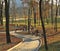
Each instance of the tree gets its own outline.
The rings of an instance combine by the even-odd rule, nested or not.
[[[23,15],[25,19],[25,26],[26,24],[26,14],[25,16],[26,12],[26,7],[24,6],[24,2],[23,5]]]
[[[57,33],[57,17],[58,11],[57,0],[56,1],[56,11],[55,22],[55,27],[54,28]]]
[[[41,20],[43,31],[44,41],[46,50],[48,50],[47,42],[46,35],[44,24],[42,17],[42,0],[39,1],[39,5],[40,15]]]
[[[30,25],[31,25],[31,2],[29,2],[29,0],[20,0],[23,1],[24,4],[27,3],[29,7],[28,7],[28,33],[30,33]],[[31,0],[30,1],[31,1]]]
[[[49,12],[48,14],[49,10],[49,1],[47,1],[45,0],[45,8],[44,12],[45,10],[45,15],[46,23],[48,24],[49,23],[48,18]]]
[[[51,6],[51,22],[53,26],[53,0],[50,1],[52,1]]]
[[[9,8],[10,0],[5,0],[5,11],[6,23],[6,37],[7,43],[11,43],[9,30]]]
[[[16,5],[15,1],[17,0],[12,0],[12,12],[11,10],[12,14],[12,24],[15,20],[16,23],[16,13],[17,13],[16,9]]]
[[[36,29],[36,10],[37,6],[36,8],[37,2],[34,1],[36,0],[31,0],[30,3],[30,8],[33,12],[34,18],[34,26]],[[35,6],[34,7],[34,5],[35,5]]]
[[[29,7],[28,12],[28,33],[30,33],[30,29],[31,21],[30,17],[31,11]]]
[[[33,6],[33,10],[34,18],[34,26],[36,29],[36,2],[34,0],[32,4],[33,5],[32,8]],[[34,7],[34,5],[35,5],[35,6]]]
[[[0,22],[2,26],[3,24],[3,15],[2,17],[3,9],[3,2],[4,1],[0,2]]]

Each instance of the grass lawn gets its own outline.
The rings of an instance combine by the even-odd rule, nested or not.
[[[11,36],[11,43],[7,44],[6,41],[6,34],[4,33],[0,33],[0,51],[6,51],[10,48],[16,45],[22,41],[22,39],[16,37],[11,35],[10,38]]]
[[[53,43],[48,45],[48,51],[60,51],[60,41]],[[40,51],[46,51],[43,45],[39,50]]]

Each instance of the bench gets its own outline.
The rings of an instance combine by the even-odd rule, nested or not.
[[[30,31],[32,35],[41,36],[43,34],[41,33],[42,31],[35,28],[32,28]]]
[[[15,26],[15,33],[18,29],[19,30],[27,31],[27,26],[25,25],[18,25],[20,26]]]

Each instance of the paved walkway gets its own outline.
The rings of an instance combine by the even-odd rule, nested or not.
[[[14,33],[14,31],[13,31],[11,32],[10,33],[10,34],[15,36],[19,38],[22,38],[23,40],[23,42],[21,42],[15,46],[10,49],[6,50],[9,51],[38,51],[40,47],[42,42],[41,43],[41,39],[39,42],[40,37],[36,36],[32,35],[34,36],[30,35],[25,35]]]

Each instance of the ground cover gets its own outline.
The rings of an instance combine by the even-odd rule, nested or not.
[[[60,51],[60,28],[58,28],[57,33],[54,29],[54,26],[48,25],[45,27],[46,29],[45,28],[47,37],[46,40],[47,38],[48,47],[48,51]],[[45,51],[44,44],[44,39],[42,37],[42,48],[41,46],[40,51]]]
[[[11,38],[11,43],[7,44],[6,41],[6,34],[4,33],[0,33],[0,51],[6,51],[10,48],[16,45],[22,41],[23,40],[12,35],[10,36]]]
[[[59,31],[55,32],[54,28],[55,27],[50,24],[47,25],[46,23],[45,28],[47,37],[47,41],[48,45],[53,43],[58,42],[60,41],[60,28],[58,26],[58,30]],[[40,26],[35,27],[40,31],[40,34],[43,34],[42,27]],[[43,36],[42,38],[42,42],[43,44],[41,45],[44,45]],[[17,32],[20,34],[22,33]],[[60,25],[60,24],[59,23],[59,25]],[[10,26],[11,26],[11,25],[10,24]],[[13,27],[13,26],[12,25],[12,27]],[[11,29],[11,28],[10,27],[10,29]],[[52,50],[51,49],[51,51],[52,51]]]
[[[48,45],[48,51],[60,51],[60,41],[53,43]],[[40,51],[46,51],[43,45],[39,50]]]

